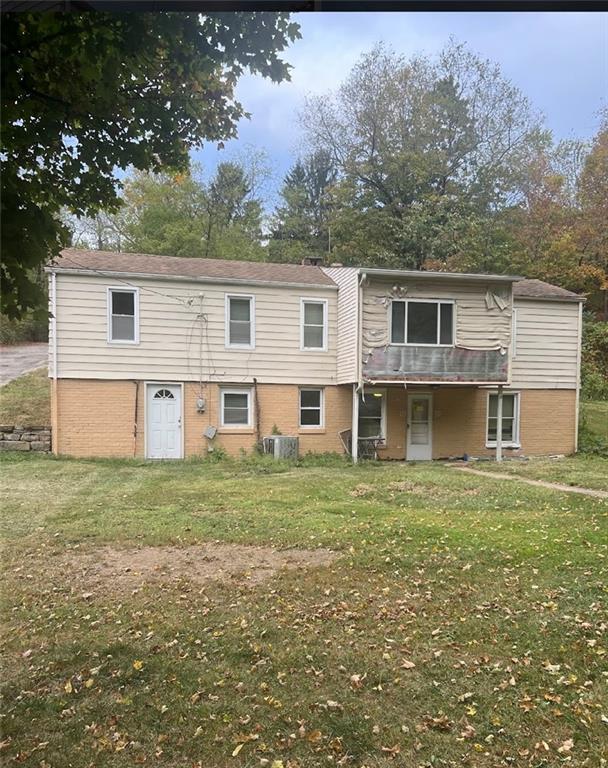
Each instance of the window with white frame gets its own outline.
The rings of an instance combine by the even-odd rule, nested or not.
[[[502,412],[502,445],[519,445],[519,393],[503,393]],[[488,397],[487,442],[488,446],[496,446],[498,419],[497,415],[498,405],[498,394],[490,393]]]
[[[139,343],[139,298],[138,289],[108,288],[108,342],[115,343]]]
[[[452,346],[454,342],[454,303],[450,301],[428,300],[408,300],[392,300],[391,305],[391,343],[396,344],[428,345],[437,346]]]
[[[301,348],[304,350],[319,350],[323,351],[327,349],[327,301],[323,299],[301,299]]]
[[[369,390],[359,396],[359,413],[358,426],[359,438],[385,438],[386,391],[376,390]]]
[[[252,349],[255,345],[255,306],[254,297],[250,295],[232,294],[226,296],[226,334],[225,345],[229,347]]]
[[[221,425],[225,427],[236,427],[251,426],[251,390],[247,389],[221,389]]]
[[[324,423],[324,393],[323,389],[304,388],[300,390],[300,414],[299,421],[300,427],[322,427]]]

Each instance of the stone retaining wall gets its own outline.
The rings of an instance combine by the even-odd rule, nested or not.
[[[5,426],[0,426],[0,450],[31,451],[51,452],[51,428],[47,426],[37,427]]]

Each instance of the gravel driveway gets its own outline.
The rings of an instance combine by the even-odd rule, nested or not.
[[[0,385],[3,385],[17,378],[23,374],[47,364],[48,356],[48,345],[45,343],[28,343],[30,344],[12,345],[4,345],[0,346]]]

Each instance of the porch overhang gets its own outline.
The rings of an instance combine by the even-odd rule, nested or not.
[[[368,382],[435,383],[474,384],[507,384],[509,375],[509,358],[507,353],[498,349],[475,350],[458,347],[438,347],[390,345],[374,349],[363,362],[363,380]]]

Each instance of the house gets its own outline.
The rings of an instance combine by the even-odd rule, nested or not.
[[[53,449],[57,454],[178,459],[222,449],[231,454],[251,451],[263,437],[277,433],[299,437],[300,453],[350,450],[354,457],[372,455],[385,459],[424,460],[454,456],[507,456],[573,453],[577,437],[582,300],[579,296],[543,282],[507,276],[210,260],[68,249],[48,268],[51,324],[49,374],[52,379]]]

